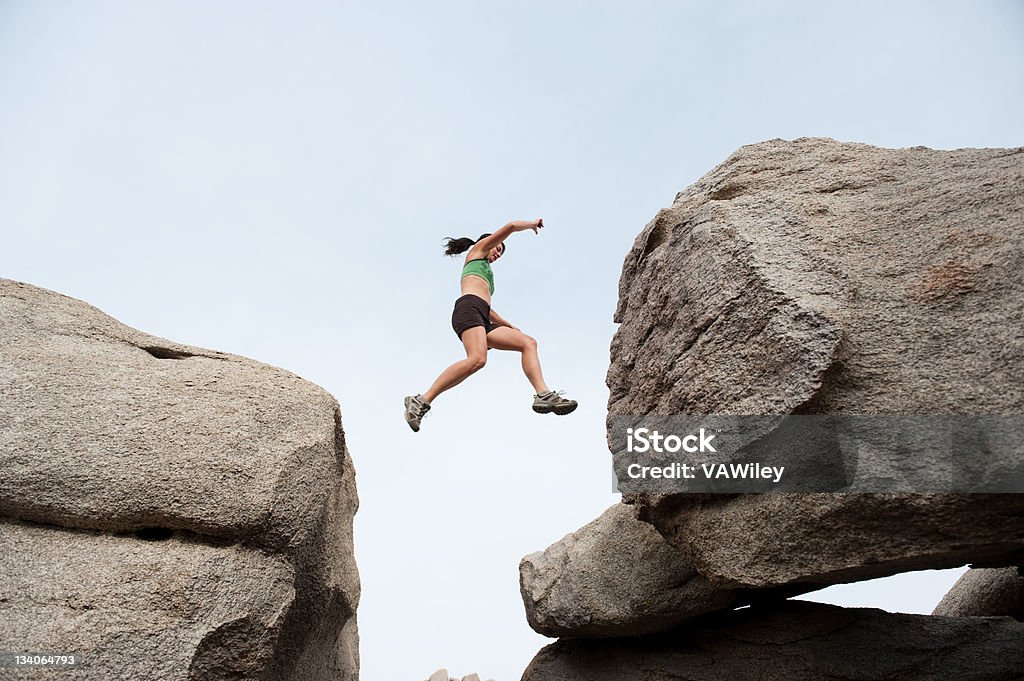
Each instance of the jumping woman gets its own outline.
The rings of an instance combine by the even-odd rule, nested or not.
[[[570,414],[577,406],[577,401],[561,398],[562,391],[550,390],[543,378],[539,360],[536,340],[512,325],[490,307],[490,298],[494,291],[492,264],[505,254],[504,240],[513,233],[532,229],[537,235],[543,226],[542,218],[532,221],[512,221],[493,233],[481,235],[478,240],[446,238],[445,255],[454,256],[468,250],[461,276],[461,297],[456,300],[452,317],[452,327],[464,345],[467,357],[446,368],[425,393],[405,397],[405,418],[412,430],[418,432],[421,420],[430,409],[433,401],[439,394],[455,386],[485,366],[488,348],[521,352],[523,371],[535,390],[532,410],[539,413]]]

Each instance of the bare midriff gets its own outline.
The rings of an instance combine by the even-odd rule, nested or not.
[[[490,305],[490,293],[489,286],[486,280],[479,276],[474,274],[468,274],[461,279],[461,291],[462,295],[471,294],[478,296]]]

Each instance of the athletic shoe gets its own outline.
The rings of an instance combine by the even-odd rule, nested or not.
[[[411,429],[415,432],[419,431],[421,419],[425,416],[432,406],[423,400],[422,395],[418,394],[414,396],[408,396],[404,398],[405,411],[404,416]]]
[[[565,392],[552,390],[546,393],[534,395],[533,410],[538,413],[548,413],[553,412],[558,415],[566,415],[577,409],[578,403],[574,400],[565,399],[560,396]]]

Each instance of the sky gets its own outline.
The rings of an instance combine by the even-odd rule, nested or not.
[[[528,629],[518,589],[518,561],[585,524],[615,501],[604,431],[607,370],[619,273],[631,242],[658,210],[743,144],[816,135],[889,147],[1010,147],[1024,145],[1024,5],[1014,0],[869,2],[498,1],[376,2],[0,1],[0,276],[49,288],[89,302],[130,326],[177,341],[247,356],[291,370],[327,389],[339,399],[361,496],[354,537],[364,591],[359,616],[363,679],[424,679],[435,670],[513,681],[548,640]],[[491,232],[510,220],[544,217],[544,230],[513,235],[495,273],[494,310],[537,339],[547,382],[581,403],[572,416],[537,415],[516,355],[494,351],[485,370],[435,401],[418,434],[401,420],[402,396],[423,391],[444,367],[464,355],[449,323],[461,262],[441,256],[442,238]],[[809,594],[806,599],[928,613],[962,570],[916,573]]]

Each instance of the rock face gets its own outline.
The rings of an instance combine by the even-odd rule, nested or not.
[[[815,415],[1020,416],[1024,408],[1024,149],[893,150],[821,139],[774,140],[742,148],[675,199],[640,233],[624,263],[609,372],[609,449],[619,452],[612,425],[669,415]],[[1011,618],[914,616],[778,600],[795,592],[909,571],[965,565],[989,568],[1024,565],[1024,494],[956,494],[925,489],[918,493],[637,494],[624,497],[638,513],[612,512],[541,553],[524,558],[523,593],[530,621],[539,632],[569,637],[542,650],[527,670],[523,681],[587,679],[1010,679],[1024,675],[1024,625]],[[679,595],[692,583],[711,588],[707,609],[753,602],[751,608],[700,615]],[[636,519],[649,522],[677,553],[665,553],[660,543],[628,524]],[[945,436],[927,432],[917,451],[926,453]],[[1008,428],[995,435],[1019,446],[1019,437]],[[688,580],[682,589],[673,589],[672,577]]]
[[[358,671],[357,606],[360,586],[352,545],[352,521],[357,505],[354,473],[336,401],[322,389],[286,371],[237,356],[174,343],[131,329],[83,302],[25,284],[0,279],[0,462],[5,473],[0,483],[0,649],[76,652],[84,657],[77,678],[166,679],[357,679]]]
[[[1009,567],[996,569],[975,568],[965,572],[938,604],[932,614],[947,616],[1010,616],[1024,621],[1024,579],[1019,568]]]
[[[1024,248],[1024,149],[887,149],[822,139],[802,139],[791,142],[777,140],[744,147],[675,198],[638,236],[624,263],[615,320],[620,325],[611,346],[609,413],[787,414],[796,412],[878,414],[1019,414],[1024,396]]]
[[[1024,187],[1024,149],[936,151],[922,148],[892,150],[820,139],[746,146],[681,194],[641,232],[624,263],[608,377],[610,420],[614,414],[1024,414]],[[776,494],[752,496],[668,496],[642,499],[642,514],[712,582],[732,587],[798,582],[831,583],[876,577],[911,569],[958,566],[976,559],[986,566],[1016,565],[1024,545],[1024,499],[1019,495],[895,495]]]
[[[689,557],[698,571],[714,584],[727,588],[767,588],[803,583],[821,586],[877,578],[912,570],[952,568],[971,563],[982,565],[1016,565],[1024,554],[1024,494],[970,495],[966,494],[888,495],[800,494],[739,495],[741,496],[693,500],[673,498],[644,505],[641,517],[651,517],[667,541]]]
[[[635,636],[659,632],[701,614],[773,598],[792,596],[832,584],[876,578],[910,570],[944,568],[988,560],[998,564],[1016,560],[1023,550],[1021,495],[922,495],[912,503],[902,495],[776,494],[701,499],[669,512],[672,543],[639,517],[637,506],[615,504],[594,521],[544,550],[524,557],[520,564],[520,585],[528,622],[534,630],[546,636],[595,638]],[[741,528],[743,541],[735,540]]]
[[[698,574],[689,560],[665,541],[650,524],[637,520],[634,507],[616,504],[604,512],[599,518],[546,549],[523,558],[520,564],[520,585],[529,624],[537,632],[547,636],[605,637],[610,636],[635,636],[663,630],[690,617],[731,606],[738,597],[729,591],[718,590]]]
[[[848,609],[814,603],[784,602],[772,608],[750,608],[699,619],[688,625],[657,636],[607,641],[561,640],[542,649],[524,673],[521,681],[659,681],[666,678],[693,681],[816,681],[827,679],[850,681],[889,679],[930,681],[949,679],[984,681],[1019,678],[1024,668],[1024,625],[1011,618],[955,618],[893,614],[873,609]]]

